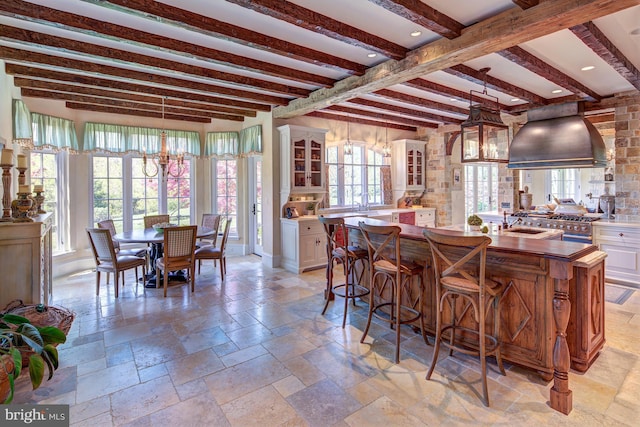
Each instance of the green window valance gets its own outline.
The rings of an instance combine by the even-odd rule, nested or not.
[[[205,157],[217,157],[221,158],[228,157],[237,157],[248,156],[262,153],[262,125],[257,125],[242,130],[239,132],[232,131],[220,132],[208,132],[206,137],[205,152]]]
[[[241,130],[240,133],[240,155],[245,156],[249,156],[258,154],[262,154],[262,125],[257,125]]]
[[[33,148],[33,137],[31,113],[25,103],[19,99],[13,99],[12,104],[13,126],[13,143],[30,148]]]
[[[78,141],[75,126],[73,121],[53,116],[36,113],[31,113],[31,118],[33,137],[33,146],[37,149],[47,148],[55,150],[66,150],[70,152],[77,153],[79,149]]]
[[[228,157],[237,157],[239,154],[239,133],[234,131],[230,131],[226,132],[208,132],[206,136],[205,149],[205,157],[217,157],[221,158]]]
[[[99,151],[112,153],[143,152],[150,154],[158,154],[161,150],[161,129],[133,126],[117,125],[102,123],[86,122],[84,133],[84,152],[95,152]],[[199,132],[194,131],[166,130],[167,136],[166,140],[168,152],[175,154],[179,152],[199,157],[201,153]]]

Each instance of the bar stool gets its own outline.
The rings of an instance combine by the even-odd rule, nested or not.
[[[370,279],[370,288],[371,292],[367,324],[360,342],[364,342],[368,332],[373,315],[382,320],[389,323],[396,331],[395,363],[399,363],[400,338],[400,326],[419,320],[423,339],[428,345],[422,313],[423,275],[424,267],[415,263],[402,261],[400,254],[400,241],[399,236],[401,228],[397,226],[373,226],[360,221],[359,226],[368,246]],[[412,281],[415,276],[419,280],[418,295],[413,297],[411,287]]]
[[[367,250],[354,246],[349,246],[348,231],[342,218],[326,218],[322,216],[318,218],[323,225],[327,239],[327,252],[329,261],[327,268],[327,286],[326,299],[322,314],[324,315],[329,305],[331,294],[337,295],[344,298],[344,309],[342,327],[345,328],[348,305],[348,301],[351,299],[355,307],[355,299],[369,294],[369,289],[360,285],[363,276],[367,266],[368,254]],[[334,262],[343,265],[345,279],[344,283],[333,285],[333,270]],[[356,276],[356,264],[359,260],[362,265],[362,270],[360,274]]]
[[[492,239],[484,235],[464,235],[459,232],[428,229],[422,231],[430,246],[432,255],[436,286],[436,339],[432,362],[425,379],[430,379],[436,365],[441,342],[450,349],[449,355],[455,350],[467,354],[480,356],[484,402],[485,406],[489,407],[489,401],[486,372],[486,357],[494,354],[501,374],[506,375],[502,362],[499,337],[499,302],[505,286],[486,277],[486,251]],[[493,307],[493,335],[485,333],[487,311]],[[443,310],[447,301],[451,322],[443,326]],[[474,343],[469,342],[469,335],[475,336],[479,339]],[[449,330],[448,338],[443,335]],[[455,336],[458,331],[464,335]],[[470,328],[476,323],[477,329]],[[459,299],[464,304],[457,304]]]

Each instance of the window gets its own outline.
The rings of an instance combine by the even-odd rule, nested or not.
[[[32,185],[39,184],[43,186],[45,199],[43,209],[47,212],[53,214],[52,240],[52,250],[54,253],[68,250],[68,226],[60,221],[61,218],[68,218],[68,206],[64,203],[59,202],[66,200],[66,194],[67,188],[64,171],[68,157],[68,153],[64,151],[58,152],[54,152],[46,150],[33,150],[30,155],[30,181]]]
[[[474,164],[464,164],[465,202],[465,215],[468,216],[476,213],[493,211],[498,209],[498,165],[491,163],[483,164],[478,163]]]
[[[551,169],[546,171],[546,181],[547,185],[546,192],[552,196],[561,199],[570,198],[579,203],[580,199],[580,169]]]
[[[237,235],[237,226],[238,214],[237,205],[238,201],[237,186],[237,161],[234,159],[212,159],[215,176],[215,184],[213,200],[215,204],[213,208],[215,212],[224,216],[232,220],[230,234]]]
[[[366,148],[364,144],[353,143],[352,154],[345,154],[343,143],[326,148],[326,163],[328,167],[328,186],[330,206],[352,206],[382,203],[382,189],[381,168],[384,164],[384,157],[382,153],[370,148]]]
[[[189,159],[184,159],[184,173],[178,178],[170,176],[164,181],[160,170],[156,177],[150,178],[144,175],[142,157],[130,155],[124,156],[111,156],[100,154],[92,155],[93,223],[109,218],[113,220],[118,231],[134,229],[140,229],[144,227],[144,216],[155,215],[165,212],[169,214],[171,222],[184,225],[193,223],[192,219],[192,194],[191,190],[192,176],[191,163]]]

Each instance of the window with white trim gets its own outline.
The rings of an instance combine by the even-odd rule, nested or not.
[[[48,213],[53,213],[52,240],[52,250],[54,254],[68,250],[69,232],[67,225],[59,220],[62,218],[68,218],[68,205],[60,202],[66,200],[66,192],[68,188],[64,172],[68,159],[68,154],[66,151],[54,152],[50,150],[33,150],[30,154],[30,181],[32,185],[43,185],[45,200],[42,208]]]
[[[118,231],[144,228],[144,216],[165,213],[169,213],[171,222],[184,225],[193,223],[192,216],[193,197],[191,187],[193,180],[190,159],[184,158],[184,173],[178,178],[170,176],[163,180],[161,169],[156,177],[146,177],[142,171],[142,158],[136,155],[114,156],[100,153],[92,155],[91,179],[93,200],[92,224],[107,219],[112,219]]]
[[[373,148],[368,148],[362,143],[352,143],[352,154],[345,154],[343,143],[326,147],[326,164],[328,168],[328,183],[329,201],[331,207],[354,207],[359,205],[376,204],[383,204],[381,168],[384,164],[384,157],[381,151],[377,151]]]
[[[498,165],[494,163],[475,163],[464,165],[465,201],[465,214],[467,217],[473,214],[498,210]]]
[[[235,236],[238,236],[237,220],[238,222],[238,190],[237,169],[238,163],[236,159],[228,159],[222,158],[220,159],[212,159],[212,165],[214,173],[215,184],[213,187],[213,211],[223,216],[232,220],[229,233]]]

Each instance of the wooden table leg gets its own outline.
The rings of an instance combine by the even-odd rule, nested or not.
[[[571,304],[569,298],[569,280],[555,278],[554,283],[553,314],[556,330],[556,338],[553,351],[553,356],[554,372],[553,377],[554,383],[550,391],[550,406],[554,409],[567,415],[572,411],[572,392],[569,388],[569,382],[570,354],[566,336],[566,332],[571,310]]]

